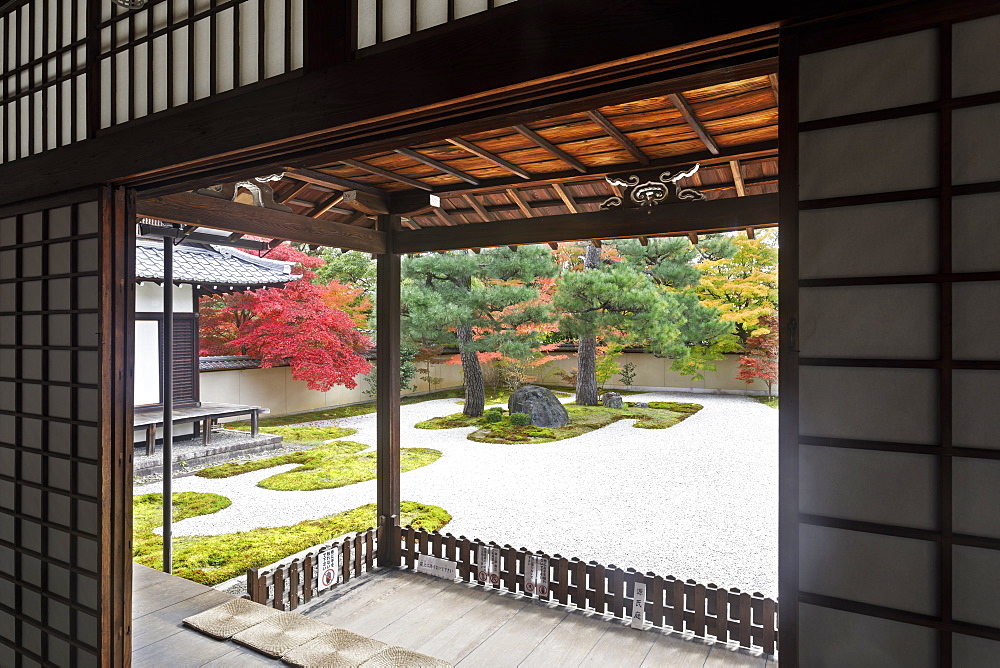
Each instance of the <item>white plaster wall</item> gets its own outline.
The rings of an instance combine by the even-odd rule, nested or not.
[[[262,406],[269,409],[272,415],[282,415],[369,401],[373,398],[363,392],[369,387],[367,381],[361,374],[355,378],[359,386],[350,390],[339,385],[326,392],[309,390],[306,382],[292,379],[290,367],[201,372],[200,376],[202,401]],[[695,392],[705,392],[766,394],[766,384],[756,381],[749,386],[735,379],[739,364],[739,356],[729,356],[717,364],[718,371],[706,373],[705,380],[697,381],[669,370],[672,360],[658,358],[646,353],[625,353],[618,359],[620,366],[631,360],[636,366],[637,373],[633,389],[668,389]],[[412,391],[405,392],[404,396],[461,387],[463,383],[461,365],[446,364],[442,362],[431,366],[431,375],[442,380],[432,386],[418,378],[414,379]],[[554,363],[566,371],[572,371],[576,366],[576,360],[573,356]],[[554,383],[558,380],[554,374],[542,372],[537,378],[537,382]],[[616,375],[606,387],[625,388]]]
[[[159,313],[163,311],[163,286],[149,281],[137,283],[135,294],[135,312],[140,313]],[[190,313],[195,311],[195,300],[193,286],[189,284],[174,285],[174,312],[183,313]]]

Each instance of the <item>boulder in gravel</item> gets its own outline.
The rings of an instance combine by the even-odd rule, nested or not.
[[[570,420],[565,408],[550,390],[534,385],[526,385],[517,389],[510,397],[508,407],[509,413],[525,413],[530,416],[533,425],[544,427],[559,427],[566,426]]]
[[[645,402],[634,402],[632,405],[637,408],[649,408],[649,403]]]
[[[619,409],[623,408],[623,402],[622,397],[619,393],[613,392],[606,392],[601,398],[601,402],[604,407]]]

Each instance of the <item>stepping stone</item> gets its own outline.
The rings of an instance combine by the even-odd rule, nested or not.
[[[311,640],[330,629],[329,625],[303,616],[294,612],[282,612],[233,636],[234,641],[274,658],[279,658],[293,649]]]
[[[290,651],[282,656],[283,662],[302,668],[353,668],[362,664],[380,651],[390,646],[385,643],[341,629],[330,629],[308,642]]]
[[[246,599],[238,598],[184,619],[184,624],[218,639],[229,639],[234,635],[281,613],[277,610]]]

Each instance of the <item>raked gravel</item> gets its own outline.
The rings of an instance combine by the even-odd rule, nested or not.
[[[423,430],[412,427],[421,420],[461,411],[456,399],[442,399],[401,407],[402,447],[436,448],[444,454],[435,464],[402,474],[402,499],[443,506],[454,517],[445,532],[607,564],[776,596],[778,529],[778,411],[743,396],[656,392],[626,397],[631,401],[684,401],[700,403],[705,408],[679,424],[666,430],[635,429],[632,420],[624,420],[576,438],[547,444],[509,445],[475,443],[465,437],[475,429]],[[174,481],[174,491],[213,492],[230,498],[234,504],[218,513],[184,520],[174,525],[174,535],[214,535],[265,527],[284,526],[329,515],[376,501],[375,481],[320,491],[275,491],[256,488],[256,482],[297,465],[286,465],[224,479],[185,477]],[[359,430],[347,439],[375,447],[375,414],[307,424],[334,424]],[[159,484],[135,487],[135,494],[160,491]]]

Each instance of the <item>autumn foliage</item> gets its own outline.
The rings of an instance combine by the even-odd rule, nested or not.
[[[778,381],[778,356],[779,350],[778,321],[776,313],[770,313],[760,318],[758,322],[758,329],[746,341],[744,354],[740,358],[739,372],[736,378],[750,385],[755,380],[760,380],[766,384],[770,396],[773,384]]]
[[[371,340],[357,329],[363,323],[372,306],[361,290],[333,281],[326,285],[317,285],[310,280],[315,274],[309,270],[322,266],[325,260],[310,256],[285,243],[271,251],[270,258],[297,263],[293,271],[303,277],[280,288],[271,287],[217,297],[203,297],[201,304],[201,356],[244,354],[257,358],[263,368],[290,364],[293,379],[307,381],[309,389],[327,391],[335,385],[353,388],[357,385],[354,377],[372,370],[364,355],[372,346]]]

